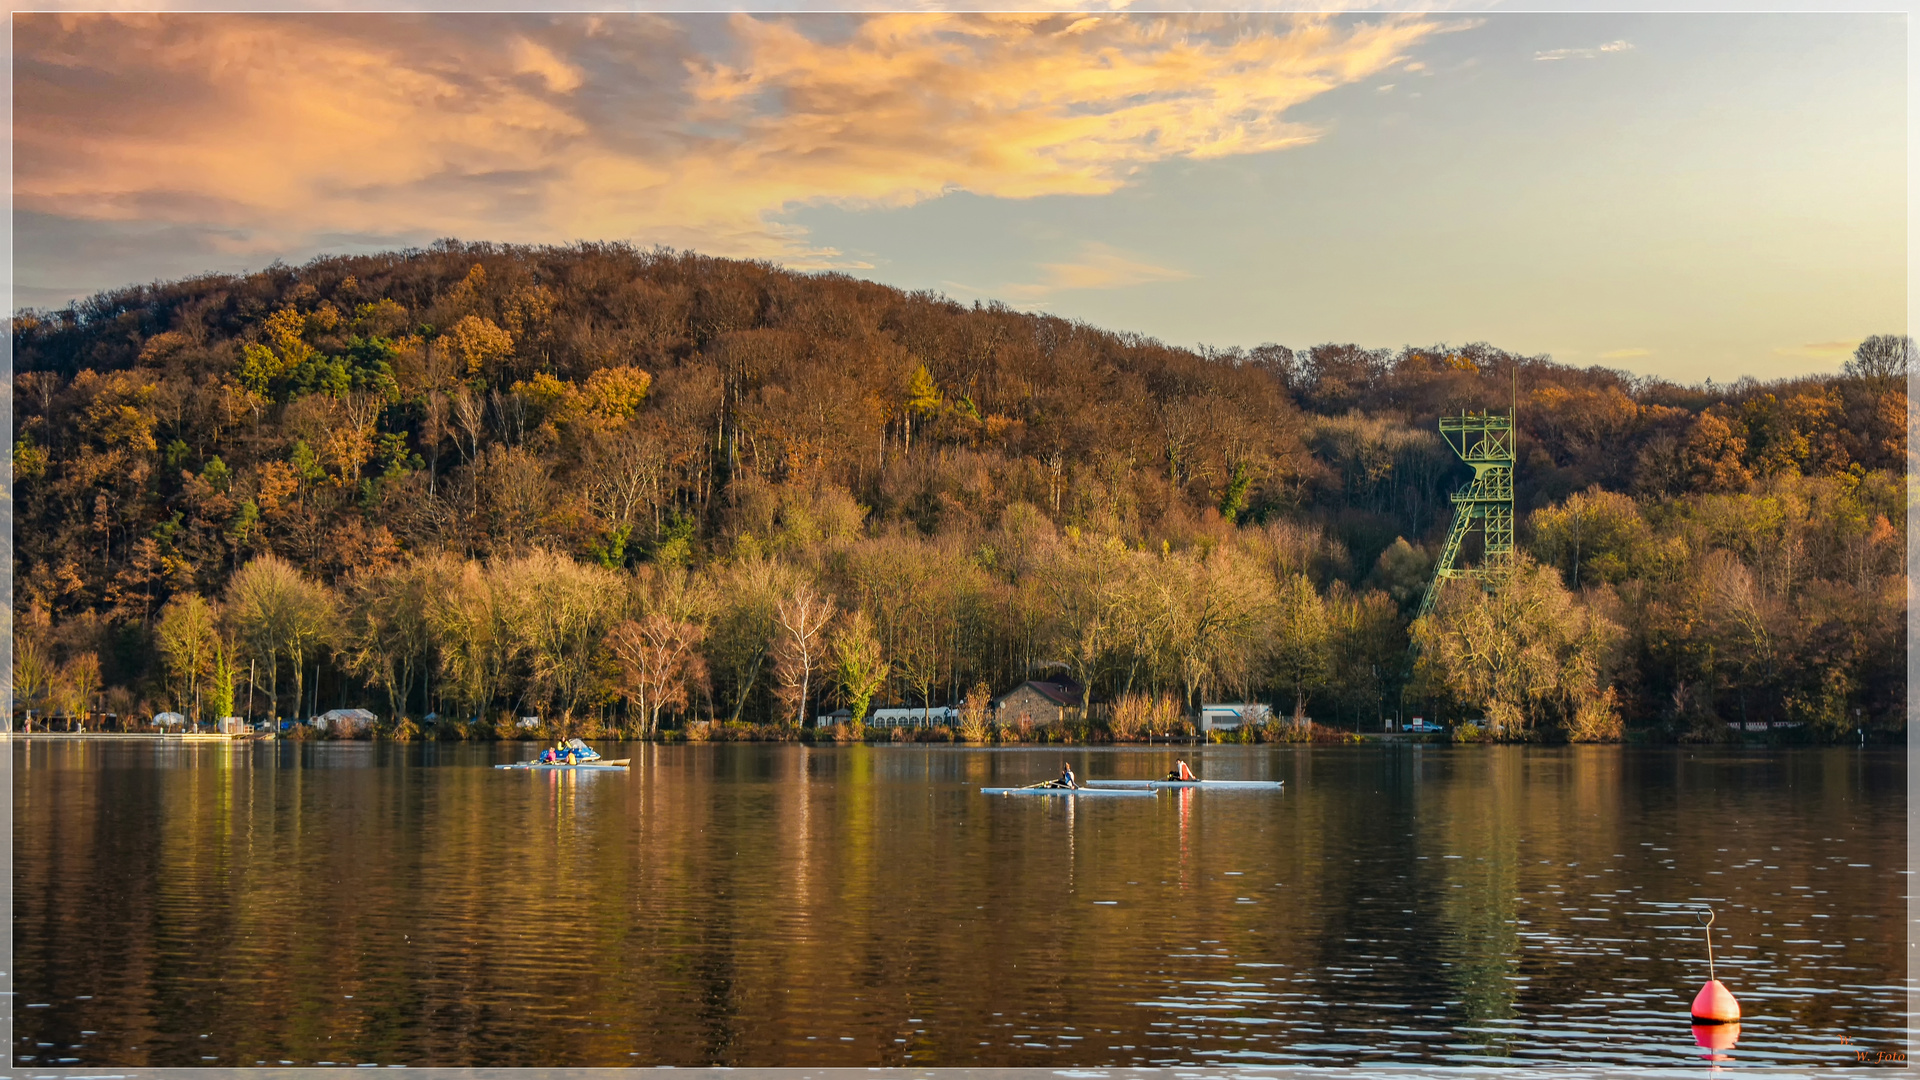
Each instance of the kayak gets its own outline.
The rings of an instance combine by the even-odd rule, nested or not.
[[[1207,780],[1185,781],[1161,780],[1090,780],[1085,782],[1088,787],[1106,789],[1140,789],[1189,788],[1235,790],[1282,790],[1285,781],[1250,780]]]
[[[494,768],[505,770],[613,770],[626,769],[629,765],[630,759],[584,761],[572,764],[560,763],[543,763],[536,761],[494,765]]]
[[[985,787],[980,790],[985,794],[1055,796],[1155,796],[1157,792],[1145,789],[1104,787],[1100,788],[1028,787]]]

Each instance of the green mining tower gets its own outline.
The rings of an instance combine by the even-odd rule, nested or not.
[[[1456,509],[1451,526],[1419,610],[1421,616],[1432,609],[1443,581],[1456,577],[1473,576],[1490,585],[1502,579],[1514,566],[1514,530],[1515,415],[1486,412],[1440,418],[1439,431],[1459,457],[1474,469],[1473,480],[1450,497]],[[1478,528],[1483,533],[1483,552],[1479,564],[1470,568],[1457,565],[1464,540]]]

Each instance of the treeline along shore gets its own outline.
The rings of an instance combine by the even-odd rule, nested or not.
[[[16,446],[15,716],[101,727],[148,721],[156,713],[304,717],[345,705],[372,709],[387,734],[494,737],[537,715],[549,731],[786,735],[843,706],[851,729],[875,705],[954,706],[967,737],[1126,739],[1180,730],[1203,702],[1267,702],[1270,738],[1320,727],[1363,731],[1416,715],[1505,739],[1722,740],[1763,724],[1810,741],[1904,732],[1905,338],[1870,338],[1838,376],[1689,387],[1475,345],[1381,350],[1345,345],[1195,351],[1051,317],[753,263],[613,245],[528,248],[447,242],[419,250],[134,287],[14,318]],[[1415,619],[1452,511],[1448,496],[1470,476],[1435,431],[1439,415],[1507,407],[1517,385],[1519,567],[1494,590],[1458,580]],[[1080,695],[1055,719],[995,715],[981,705],[1025,680],[1053,680]]]

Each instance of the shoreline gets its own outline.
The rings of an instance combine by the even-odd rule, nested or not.
[[[38,732],[9,731],[0,733],[0,737],[29,739],[114,740],[136,740],[178,742],[207,742],[211,743],[236,742],[273,741],[265,737],[248,734],[228,734],[214,733],[192,734],[171,734],[136,732]]]
[[[1756,738],[1749,732],[1730,740],[1715,742],[1683,742],[1675,740],[1633,739],[1584,743],[1478,739],[1456,740],[1443,733],[1349,733],[1345,739],[1280,740],[1210,740],[1200,737],[1179,737],[1157,742],[1064,740],[1056,742],[1012,742],[941,739],[891,740],[846,740],[798,738],[658,739],[603,737],[592,740],[605,743],[651,743],[657,745],[797,744],[815,748],[862,746],[878,748],[922,747],[1056,752],[1064,750],[1191,750],[1211,747],[1416,745],[1427,746],[1616,746],[1626,748],[1666,747],[1696,749],[1815,749],[1836,747],[1884,749],[1905,746],[1905,740],[1873,740],[1867,743],[1825,743]],[[538,739],[395,739],[387,736],[347,739],[308,738],[290,739],[258,734],[171,734],[132,732],[10,732],[0,732],[0,740],[95,741],[141,741],[159,743],[228,745],[272,744],[457,745],[467,744],[542,745],[552,740]]]

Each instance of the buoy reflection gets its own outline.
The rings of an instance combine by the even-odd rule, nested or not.
[[[1733,1060],[1732,1054],[1722,1052],[1735,1048],[1740,1032],[1740,1023],[1735,1022],[1716,1024],[1695,1024],[1692,1028],[1697,1046],[1709,1051],[1701,1057],[1705,1060],[1715,1063]]]

